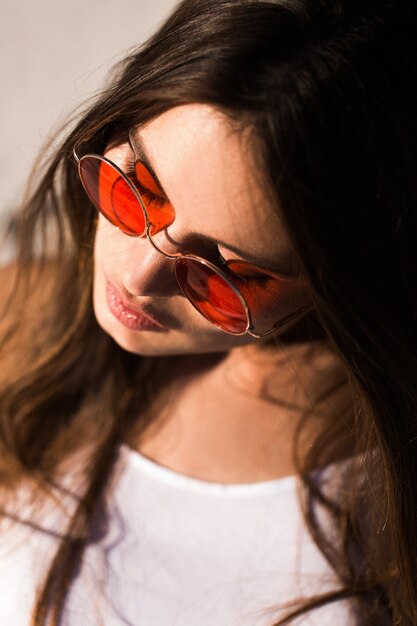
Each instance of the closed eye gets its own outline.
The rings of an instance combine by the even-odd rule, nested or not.
[[[160,208],[169,202],[167,198],[164,196],[157,194],[154,190],[156,186],[152,180],[148,171],[146,170],[148,175],[146,182],[142,176],[140,180],[137,174],[138,167],[142,164],[139,162],[130,161],[127,166],[125,172],[127,176],[131,181],[141,196],[147,210],[151,204],[153,208]]]
[[[225,260],[222,256],[223,261],[223,265],[222,269],[233,278],[234,282],[244,284],[252,283],[258,286],[265,286],[268,282],[279,280],[279,278],[263,272],[248,262],[233,259],[229,260]]]

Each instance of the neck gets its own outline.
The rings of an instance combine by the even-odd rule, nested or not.
[[[135,447],[143,454],[157,462],[179,472],[206,480],[223,483],[257,482],[294,474],[293,443],[302,415],[316,403],[325,381],[340,376],[340,363],[324,341],[305,342],[269,347],[252,344],[222,354],[186,356],[159,360],[156,376],[169,383],[153,409],[156,415]],[[323,429],[326,421],[335,417],[336,404],[330,406],[321,404],[309,421],[307,441],[311,441],[312,434]]]

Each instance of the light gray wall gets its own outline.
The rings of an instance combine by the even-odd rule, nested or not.
[[[41,146],[68,113],[90,96],[102,85],[107,72],[116,61],[122,58],[127,50],[145,40],[177,4],[179,0],[0,0],[0,136],[1,140],[0,161],[0,220],[17,205],[32,164]]]

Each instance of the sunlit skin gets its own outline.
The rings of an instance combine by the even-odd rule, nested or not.
[[[188,252],[213,260],[215,243],[220,242],[233,247],[257,260],[265,271],[248,266],[252,275],[272,279],[260,290],[256,281],[249,281],[242,289],[261,332],[269,329],[258,316],[262,303],[265,311],[272,310],[269,327],[281,317],[287,315],[309,301],[309,292],[295,281],[278,282],[268,270],[271,264],[280,264],[287,272],[295,271],[295,257],[276,210],[269,206],[257,182],[253,164],[241,133],[232,132],[224,117],[208,106],[190,105],[172,109],[149,123],[138,131],[158,177],[169,199],[163,206],[145,202],[151,218],[168,207],[174,207],[175,219],[169,227],[153,236],[158,246],[169,253]],[[216,352],[261,341],[246,335],[237,337],[227,334],[204,319],[185,298],[175,279],[174,262],[157,253],[145,238],[133,237],[121,232],[100,215],[96,237],[94,303],[97,318],[102,327],[126,350],[143,355],[165,355]],[[122,325],[109,310],[106,301],[106,277],[122,291],[132,304],[140,307],[168,326],[168,333],[157,333],[131,330]],[[107,150],[105,156],[126,171],[133,157],[131,146],[127,143]],[[140,180],[152,193],[160,193],[158,185],[143,165],[138,162],[136,169]],[[218,243],[218,250],[233,269],[233,261],[246,260]],[[261,302],[261,292],[270,297]],[[276,292],[283,296],[275,297]]]
[[[164,408],[158,407],[158,418],[136,445],[137,449],[155,461],[176,471],[205,480],[224,483],[254,482],[293,474],[292,443],[300,411],[286,408],[285,403],[304,408],[315,398],[322,375],[327,380],[337,364],[333,355],[325,345],[313,359],[304,359],[306,344],[264,350],[263,341],[247,335],[235,336],[225,333],[202,317],[184,296],[175,279],[174,262],[157,252],[145,237],[133,237],[121,231],[100,214],[95,244],[94,309],[99,324],[123,348],[132,353],[157,357],[156,381],[168,375],[173,394]],[[245,135],[232,131],[226,119],[210,106],[195,104],[172,109],[137,130],[135,136],[144,146],[159,180],[176,214],[170,226],[153,235],[156,244],[168,253],[187,252],[211,259],[216,245],[225,260],[244,261],[249,256],[264,268],[283,266],[289,274],[297,271],[295,255],[276,208],[269,205],[257,179]],[[110,311],[106,297],[107,278],[122,291],[129,303],[139,306],[169,328],[165,333],[127,328]],[[132,151],[128,143],[109,147],[105,155],[125,172],[132,159]],[[287,352],[295,356],[292,365],[282,360]],[[291,313],[291,303],[287,302],[278,314]],[[226,248],[230,245],[240,251],[241,256]],[[294,309],[300,304],[300,296],[295,296]],[[148,178],[148,186],[157,184]],[[304,290],[302,300],[310,295]]]

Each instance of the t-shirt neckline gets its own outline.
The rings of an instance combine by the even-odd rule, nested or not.
[[[233,483],[225,484],[208,481],[177,472],[152,460],[126,444],[122,444],[121,449],[124,456],[133,468],[137,468],[144,474],[157,481],[180,489],[202,494],[212,495],[237,496],[241,497],[273,494],[294,489],[299,478],[297,475],[290,475],[274,479],[264,481],[249,483]]]

